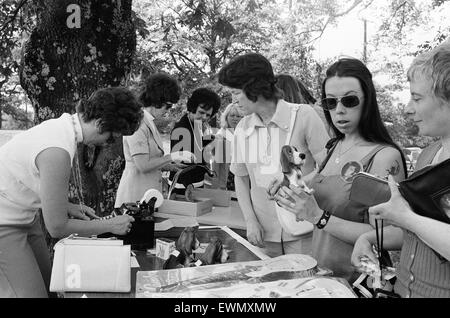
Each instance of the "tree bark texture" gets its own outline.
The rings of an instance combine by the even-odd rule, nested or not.
[[[47,0],[43,12],[38,18],[38,22],[23,50],[23,56],[20,71],[21,84],[31,101],[34,109],[36,124],[48,119],[58,117],[64,113],[74,113],[76,104],[82,98],[87,98],[97,89],[121,84],[130,68],[136,46],[136,33],[132,18],[131,0]],[[84,202],[96,210],[99,215],[109,213],[113,207],[115,194],[123,167],[122,140],[117,140],[113,146],[88,151],[87,146],[78,146],[78,152],[83,186],[82,186]],[[73,12],[66,9],[73,4],[79,5],[81,21],[80,28],[69,28],[67,21]],[[68,197],[73,197],[77,191],[72,186]],[[95,151],[95,159],[90,158]]]

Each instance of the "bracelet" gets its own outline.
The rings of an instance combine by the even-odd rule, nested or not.
[[[325,210],[319,220],[315,225],[316,225],[318,229],[322,229],[326,226],[328,222],[330,217],[331,217],[331,213],[330,212]]]

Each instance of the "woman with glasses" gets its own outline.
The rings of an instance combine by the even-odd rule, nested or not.
[[[123,215],[107,220],[98,220],[91,209],[81,204],[68,203],[69,181],[73,166],[74,178],[80,177],[77,149],[78,144],[103,146],[112,134],[131,135],[138,128],[142,118],[142,110],[139,103],[131,91],[125,88],[115,87],[102,89],[95,92],[86,100],[80,100],[75,114],[63,114],[59,118],[51,119],[17,135],[0,148],[0,298],[9,297],[47,297],[50,280],[51,264],[49,252],[42,229],[38,210],[41,209],[44,223],[50,235],[55,238],[62,238],[74,233],[84,236],[96,235],[109,232],[119,235],[124,235],[129,231],[134,220],[131,216]]]
[[[384,178],[390,172],[397,181],[405,179],[406,163],[400,148],[393,142],[381,120],[371,73],[361,61],[354,59],[340,59],[328,68],[322,87],[322,104],[328,124],[332,127],[336,137],[329,141],[326,147],[328,154],[318,170],[310,176],[308,186],[316,191],[311,196],[298,189],[291,189],[283,186],[280,190],[276,184],[269,189],[271,195],[275,195],[275,199],[282,207],[296,215],[298,220],[306,220],[315,225],[312,244],[313,254],[319,265],[331,269],[335,275],[345,278],[352,283],[359,275],[351,265],[350,258],[354,244],[360,235],[371,230],[374,225],[374,219],[369,217],[366,207],[349,200],[349,194],[354,174],[349,178],[348,172],[350,165],[356,171],[364,171]]]
[[[163,144],[162,140],[155,124],[154,120],[162,117],[180,98],[181,90],[177,80],[164,73],[157,73],[148,77],[143,86],[139,99],[144,106],[144,118],[138,130],[132,135],[123,138],[123,148],[125,160],[125,166],[116,195],[115,207],[120,207],[123,203],[139,201],[148,189],[155,189],[162,192],[162,169],[167,170],[176,170],[185,166],[180,163],[172,163],[175,158],[170,154],[164,155]]]

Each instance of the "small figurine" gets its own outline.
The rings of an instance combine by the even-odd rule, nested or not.
[[[220,239],[216,237],[211,237],[210,242],[207,247],[204,253],[199,256],[198,260],[202,263],[197,265],[210,265],[224,263],[227,261],[229,256],[227,250],[224,249],[222,243]]]
[[[306,157],[304,153],[300,153],[294,146],[286,145],[282,147],[280,157],[280,161],[284,178],[280,186],[284,186],[288,187],[292,184],[298,187],[304,188],[302,189],[309,194],[313,194],[314,190],[309,188],[302,179],[303,174],[302,173],[301,168],[303,165]]]

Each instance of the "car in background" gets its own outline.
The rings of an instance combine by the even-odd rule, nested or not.
[[[422,148],[418,147],[407,147],[402,149],[405,155],[406,159],[407,166],[408,170],[408,173],[411,173],[415,168],[417,162],[417,158],[418,158],[422,150]]]

